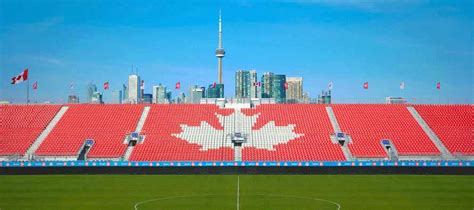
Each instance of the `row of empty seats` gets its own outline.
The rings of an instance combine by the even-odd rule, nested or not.
[[[372,105],[358,104],[337,104],[332,106],[340,126],[341,130],[347,133],[351,136],[353,143],[348,145],[354,157],[378,157],[383,158],[388,156],[380,143],[382,139],[389,139],[394,143],[399,155],[439,155],[440,153],[434,144],[409,112],[405,105],[371,104]]]
[[[311,104],[276,104],[260,105],[255,108],[237,110],[220,108],[215,105],[194,105],[190,104],[170,105],[155,105],[150,105],[150,111],[141,132],[145,137],[144,143],[135,145],[130,157],[131,161],[234,161],[234,148],[227,135],[237,131],[248,134],[248,142],[242,146],[242,161],[265,161],[346,160],[339,145],[332,142],[329,136],[334,133],[325,105]],[[88,154],[88,158],[118,158],[123,156],[128,145],[124,143],[125,136],[134,131],[144,109],[144,105],[67,105],[69,108],[36,151],[35,155],[44,156],[77,156],[83,146],[85,139],[94,139],[95,143]],[[438,156],[440,152],[407,109],[407,105],[361,104],[336,104],[331,106],[341,129],[352,137],[349,149],[356,158],[387,158],[386,152],[379,142],[383,139],[390,139],[401,156]],[[0,105],[0,155],[24,154],[60,109],[61,105]],[[428,125],[433,130],[450,152],[474,156],[473,105],[413,105]]]
[[[76,156],[80,151],[84,143],[85,139],[92,139],[95,141],[93,146],[89,152],[87,157],[119,157],[123,155],[127,145],[123,143],[126,135],[134,131],[143,110],[144,106],[140,105],[94,105],[69,105],[69,108],[36,152],[36,155],[51,156]]]
[[[458,153],[466,155],[474,155],[474,105],[414,105],[415,108],[429,126],[436,134],[451,153]]]
[[[0,155],[11,155],[16,154],[23,155],[29,147],[36,139],[46,127],[60,109],[61,105],[27,105],[29,106],[21,105],[0,105]]]

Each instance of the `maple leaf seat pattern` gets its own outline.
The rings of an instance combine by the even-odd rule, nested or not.
[[[253,109],[243,109],[242,112],[249,116],[259,114],[257,121],[252,127],[252,135],[255,139],[248,145],[244,145],[243,154],[243,161],[321,161],[325,160],[329,161],[346,160],[339,146],[331,142],[330,135],[334,132],[324,106],[325,105],[305,104],[273,104],[271,105],[260,105]],[[257,146],[262,141],[272,141],[276,135],[281,135],[284,127],[291,128],[292,133],[297,135],[287,136],[287,141],[272,145],[271,148]],[[271,138],[264,138],[266,136]]]
[[[191,104],[165,105],[153,104],[151,108],[142,131],[146,136],[145,141],[141,144],[136,145],[129,160],[142,161],[232,161],[234,157],[232,147],[225,144],[222,126],[217,115],[227,116],[233,113],[233,109],[220,109],[215,105],[199,105]],[[205,143],[189,142],[184,138],[191,138],[191,136]],[[185,130],[191,132],[180,136],[176,136]],[[205,149],[201,144],[206,145]]]

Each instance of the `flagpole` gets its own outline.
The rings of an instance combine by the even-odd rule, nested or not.
[[[30,101],[29,98],[29,87],[30,85],[28,77],[27,79],[27,105],[28,105]]]

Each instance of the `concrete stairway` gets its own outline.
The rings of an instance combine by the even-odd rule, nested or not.
[[[140,133],[145,123],[147,117],[150,110],[150,108],[149,106],[145,106],[143,111],[139,120],[136,127],[135,132]],[[129,145],[126,150],[123,156],[124,161],[125,160],[129,160],[130,157],[133,151],[134,147],[134,146]]]
[[[432,130],[424,120],[419,114],[414,107],[410,106],[406,107],[410,113],[422,128],[427,135],[441,153],[442,158],[445,159],[454,159],[453,155],[452,155],[439,138]]]
[[[33,156],[36,151],[49,134],[69,108],[68,106],[63,106],[54,117],[47,126],[37,138],[30,146],[26,152],[22,159],[28,159],[32,156]]]
[[[332,126],[334,131],[334,133],[341,132],[342,132],[339,125],[337,121],[337,119],[332,109],[332,107],[327,106],[326,109],[326,111],[330,120]],[[341,149],[346,159],[346,160],[350,161],[355,159],[354,158],[348,146],[348,143],[344,144],[346,145],[341,146]],[[336,142],[337,144],[337,141]]]

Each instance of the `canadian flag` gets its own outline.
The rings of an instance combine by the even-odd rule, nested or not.
[[[363,87],[364,89],[368,89],[369,87],[369,86],[368,82],[364,82]]]
[[[175,89],[180,89],[180,85],[181,87],[180,82],[177,82],[175,85]]]
[[[437,82],[436,88],[439,89],[441,88],[441,83],[439,82]]]
[[[28,78],[28,69],[25,69],[24,71],[17,76],[12,78],[12,80],[11,84],[17,84],[27,80]]]
[[[285,90],[289,89],[288,88],[288,82],[285,82],[284,85]]]
[[[38,86],[37,82],[33,83],[32,87],[33,87],[34,90],[37,90]]]
[[[105,82],[103,86],[104,86],[104,90],[108,90],[109,88],[109,82]]]
[[[256,86],[260,87],[261,86],[261,82],[254,82],[254,86]]]
[[[212,87],[215,88],[216,86],[216,82],[214,82]]]

